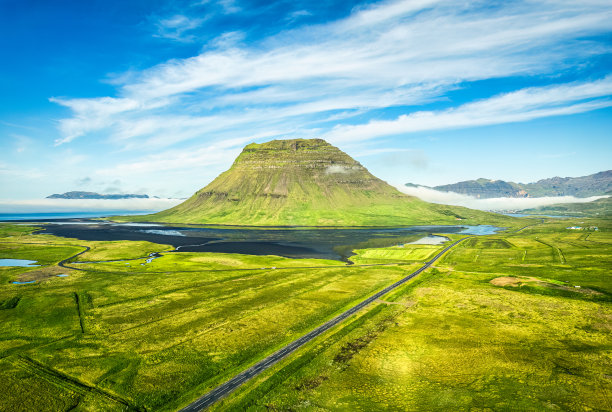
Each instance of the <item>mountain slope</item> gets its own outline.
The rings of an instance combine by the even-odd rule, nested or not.
[[[612,217],[612,197],[607,197],[590,202],[582,203],[575,203],[557,204],[524,210],[520,213],[537,215],[540,214],[549,215],[572,216],[605,217]]]
[[[207,186],[196,193],[188,200],[172,208],[152,215],[131,217],[130,220],[184,223],[245,225],[345,226],[371,226],[404,225],[434,223],[456,223],[457,219],[499,218],[499,216],[463,208],[431,204],[404,194],[371,174],[363,166],[339,149],[320,139],[277,140],[261,144],[251,144],[245,147],[230,169],[223,173]]]
[[[479,198],[514,197],[572,196],[583,197],[602,195],[612,190],[612,169],[591,175],[579,177],[554,177],[527,184],[511,182],[500,180],[479,179],[432,187],[436,190],[470,195]],[[414,186],[412,183],[406,186]]]

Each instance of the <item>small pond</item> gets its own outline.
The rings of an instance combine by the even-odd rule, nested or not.
[[[0,266],[9,267],[33,267],[38,266],[36,261],[20,259],[0,259]]]

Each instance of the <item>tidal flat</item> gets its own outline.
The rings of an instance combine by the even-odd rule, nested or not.
[[[351,265],[337,259],[308,259],[209,252],[167,252],[173,245],[142,241],[94,241],[34,233],[39,227],[0,224],[0,257],[36,260],[41,267],[0,267],[0,390],[11,395],[0,399],[0,409],[59,410],[177,410],[245,368],[422,265],[445,245],[389,244],[385,236],[356,245],[350,257]],[[599,232],[566,230],[569,221],[531,219],[505,232],[469,238],[438,261],[435,266],[280,362],[213,407],[222,410],[308,409],[313,410],[424,410],[439,407],[455,410],[517,407],[530,410],[555,407],[567,410],[610,409],[611,371],[612,290],[610,278],[612,234],[609,221],[591,221],[589,226],[599,226]],[[13,285],[8,282],[36,280],[35,284]],[[81,252],[61,268],[56,264]],[[145,263],[153,252],[163,256]],[[445,235],[454,240],[468,235],[456,234]]]
[[[167,225],[151,223],[122,223],[81,219],[60,221],[46,222],[39,233],[90,241],[145,241],[162,244],[168,244],[182,252],[208,252],[256,255],[272,255],[295,258],[337,259],[347,261],[353,249],[364,247],[375,247],[395,245],[414,240],[433,233],[493,234],[502,228],[488,225],[471,226],[460,225],[390,227],[322,228],[290,227],[233,227],[190,225]]]

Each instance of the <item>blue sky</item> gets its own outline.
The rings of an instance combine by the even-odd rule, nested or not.
[[[142,193],[164,197],[187,197],[229,167],[245,144],[281,138],[324,138],[353,156],[377,175],[393,184],[412,183],[435,185],[482,177],[527,182],[553,176],[581,176],[612,168],[612,7],[609,0],[555,1],[448,1],[426,0],[369,2],[253,1],[237,0],[133,1],[1,0],[0,5],[0,90],[0,200],[35,199],[71,190]]]

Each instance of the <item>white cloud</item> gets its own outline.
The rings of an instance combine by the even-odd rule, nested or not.
[[[496,211],[519,210],[562,203],[584,203],[607,197],[608,196],[595,196],[584,198],[579,198],[571,196],[546,197],[524,198],[501,198],[479,199],[472,196],[451,192],[444,192],[420,186],[414,187],[400,186],[396,187],[404,193],[417,197],[428,202],[466,207],[474,209]]]
[[[347,167],[348,166],[336,165],[332,165],[328,167],[327,168],[325,172],[327,174],[347,174],[351,173],[356,170],[360,170],[361,168],[357,166]]]
[[[285,129],[302,128],[325,115],[341,110],[345,118],[379,108],[418,104],[439,98],[462,82],[508,76],[548,73],[571,65],[575,61],[611,51],[609,45],[578,39],[609,32],[612,10],[605,2],[531,1],[504,2],[485,7],[478,2],[421,0],[382,2],[357,11],[344,20],[285,32],[251,45],[238,45],[241,33],[230,33],[197,56],[172,60],[120,79],[118,97],[51,100],[72,109],[73,116],[60,122],[61,137],[57,143],[66,143],[91,132],[107,129],[112,137],[152,139],[153,127],[138,129],[153,116],[160,118],[178,116],[209,119],[213,117],[231,118],[244,131],[256,129],[263,134],[266,128]],[[486,102],[497,106],[467,106],[455,113],[420,113],[398,118],[397,124],[379,124],[394,133],[402,130],[407,121],[409,129],[419,130],[438,120],[449,120],[457,126],[512,121],[592,110],[609,104],[605,101],[575,103],[588,93],[589,84],[581,88],[570,84],[565,91],[576,93],[569,99],[563,96],[563,88],[529,96],[529,89]],[[201,24],[199,20],[178,14],[159,22],[160,27],[184,34]],[[204,135],[214,138],[204,129],[200,134],[167,128],[158,130],[157,137],[168,144]],[[236,12],[240,7],[230,0],[219,3],[228,12]],[[470,110],[486,109],[480,120],[468,117]],[[500,117],[501,106],[513,108],[508,116]],[[136,124],[129,133],[125,124]],[[559,103],[549,107],[556,98]]]
[[[201,26],[206,19],[189,17],[181,14],[177,14],[170,17],[160,19],[156,22],[157,32],[154,36],[157,37],[169,39],[182,42],[189,42],[194,40],[196,36],[188,33]]]
[[[430,111],[415,112],[409,115],[401,115],[394,120],[372,121],[366,124],[337,126],[325,137],[333,142],[365,140],[383,136],[422,131],[487,125],[525,121],[543,117],[578,113],[612,106],[612,100],[606,97],[612,95],[612,75],[602,79],[591,82],[566,84],[543,87],[528,88],[465,104],[459,107],[436,112]],[[596,100],[584,101],[591,98],[601,98]]]

